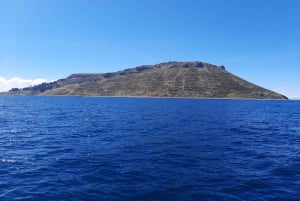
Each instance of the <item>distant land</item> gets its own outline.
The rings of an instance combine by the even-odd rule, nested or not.
[[[73,74],[66,78],[49,83],[45,83],[21,89],[14,88],[7,92],[1,94],[20,95],[48,95],[83,96],[111,96],[148,97],[182,97],[205,98],[222,98],[245,99],[288,99],[285,96],[258,86],[226,71],[225,66],[218,66],[207,63],[197,61],[195,62],[169,62],[152,65],[146,65],[111,73]]]

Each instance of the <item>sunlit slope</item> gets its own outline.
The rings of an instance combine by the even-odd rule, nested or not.
[[[239,98],[262,99],[287,99],[282,95],[263,88],[240,78],[226,71],[223,66],[217,66],[201,62],[168,62],[155,65],[150,65],[142,66],[113,73],[95,74],[74,74],[65,79],[62,79],[52,83],[38,85],[38,86],[12,91],[10,93],[33,95],[72,95],[95,96],[139,96],[162,97],[189,97],[212,98]]]

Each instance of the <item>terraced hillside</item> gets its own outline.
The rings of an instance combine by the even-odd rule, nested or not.
[[[35,86],[22,89],[13,89],[8,94],[37,95],[71,95],[94,96],[138,96],[161,97],[188,97],[211,98],[238,98],[261,99],[288,99],[282,95],[263,88],[240,78],[226,71],[224,67],[201,62],[168,62],[155,65],[146,65],[113,73],[83,74],[74,74],[66,78],[50,83],[45,83]]]

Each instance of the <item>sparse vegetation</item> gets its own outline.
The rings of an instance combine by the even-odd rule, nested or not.
[[[168,62],[155,65],[142,66],[113,73],[97,74],[74,74],[64,79],[49,83],[45,83],[35,86],[22,89],[12,89],[8,94],[43,95],[73,95],[96,96],[139,96],[162,97],[189,97],[212,98],[242,98],[265,99],[287,99],[282,95],[260,87],[242,79],[226,71],[224,66],[217,66],[201,62]]]

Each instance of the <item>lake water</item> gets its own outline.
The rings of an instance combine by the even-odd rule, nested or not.
[[[293,201],[300,200],[300,101],[263,101],[175,99],[127,98],[50,97],[30,97],[0,96],[0,200],[118,200],[122,201],[143,200],[200,200],[260,201],[264,200]]]

